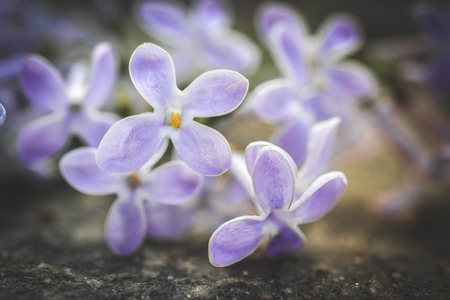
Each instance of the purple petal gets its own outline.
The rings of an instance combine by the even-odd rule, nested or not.
[[[268,250],[268,256],[275,256],[282,253],[291,251],[297,249],[301,247],[305,244],[305,238],[303,234],[297,226],[290,227],[285,224],[281,224],[278,229],[278,232],[275,237],[273,237],[269,245]]]
[[[146,217],[142,201],[136,197],[136,193],[132,192],[120,196],[113,204],[109,211],[107,218],[105,229],[105,233],[109,245],[114,252],[119,255],[128,255],[135,251],[139,246],[144,238],[146,233]]]
[[[272,3],[263,5],[261,10],[258,13],[257,20],[258,18],[259,25],[263,35],[266,37],[276,24],[280,22],[288,23],[290,27],[298,31],[298,38],[303,38],[304,34],[308,31],[302,17],[297,13],[295,8],[284,4],[276,4]]]
[[[83,106],[88,107],[100,107],[107,102],[112,93],[116,79],[117,69],[115,55],[111,46],[109,43],[104,42],[97,45],[92,52],[92,63],[89,86],[85,96]]]
[[[77,115],[76,120],[74,125],[74,131],[78,133],[86,143],[88,145],[94,147],[98,147],[99,144],[103,137],[113,124],[119,120],[119,116],[113,113],[107,113],[94,110],[90,111],[83,112]]]
[[[177,205],[171,205],[160,203],[156,201],[146,201],[144,205],[145,207],[147,222],[147,235],[154,237],[167,238],[181,234],[194,224],[195,217],[195,207],[188,207]]]
[[[105,172],[99,168],[95,160],[96,154],[96,149],[91,147],[82,147],[69,152],[63,156],[59,163],[59,168],[61,173],[64,178],[72,187],[81,192],[92,195],[105,195],[118,192],[126,182],[124,176]]]
[[[213,32],[221,31],[231,26],[231,20],[229,11],[222,5],[226,4],[219,0],[198,0],[195,9],[195,20],[199,27],[199,29],[215,33]]]
[[[142,4],[138,10],[144,24],[144,28],[148,31],[150,35],[163,42],[169,44],[176,44],[187,35],[187,31],[189,27],[185,18],[185,8],[180,5],[173,3],[165,3],[161,1],[159,2],[150,2]]]
[[[166,204],[170,204],[172,205],[185,203],[198,195],[203,183],[203,177],[199,174],[191,169],[182,161],[172,161],[161,166],[152,171],[148,177],[144,181],[143,187],[151,198],[151,200]]]
[[[304,51],[301,43],[302,39],[297,33],[296,29],[289,26],[289,23],[283,22],[278,22],[270,32],[269,35],[269,46],[272,53],[272,56],[278,68],[284,77],[291,79],[298,84],[306,83],[308,79],[307,69],[305,64]]]
[[[203,43],[204,54],[203,58],[210,69],[229,69],[248,74],[252,74],[258,65],[260,60],[260,54],[259,50],[253,42],[245,35],[235,31],[231,31],[224,35],[213,37]]]
[[[194,121],[189,121],[182,124],[181,128],[170,135],[175,148],[182,160],[190,167],[194,170],[206,176],[216,176],[220,175],[229,169],[231,165],[231,150],[227,141],[218,131]]]
[[[268,81],[258,86],[252,93],[250,100],[257,116],[267,123],[285,122],[291,119],[300,113],[302,106],[295,93],[294,87],[286,80],[281,80],[277,79]]]
[[[262,241],[264,236],[264,227],[265,223],[263,218],[255,216],[247,216],[233,219],[223,224],[214,232],[209,241],[209,260],[212,265],[218,267],[224,267],[235,263],[243,259],[251,254],[255,251]]]
[[[0,104],[0,125],[1,125],[5,122],[6,116],[6,111],[2,104]]]
[[[154,157],[159,151],[165,139],[163,120],[160,115],[148,113],[127,117],[115,123],[105,135],[99,145],[97,153],[97,162],[101,168],[108,172],[119,173],[125,173],[138,170],[142,166]]]
[[[184,112],[196,117],[205,117],[218,116],[230,113],[238,107],[243,101],[248,89],[249,84],[247,79],[239,73],[231,70],[216,70],[203,73],[198,77],[184,90],[182,95],[184,104],[183,108]]]
[[[346,16],[340,16],[338,17],[334,17],[326,22],[322,29],[320,33],[322,36],[323,42],[321,50],[324,55],[337,55],[342,56],[350,54],[360,46],[362,40],[357,27],[350,17]]]
[[[249,174],[252,174],[254,169],[255,162],[258,154],[261,149],[270,146],[274,146],[271,143],[263,141],[256,141],[258,142],[253,142],[249,144],[246,148],[245,153],[245,158],[247,169]]]
[[[66,114],[58,113],[53,113],[39,118],[27,124],[19,133],[17,145],[18,156],[25,162],[35,162],[42,159],[47,158],[59,151],[65,144],[69,135],[69,127],[67,123]]]
[[[255,193],[258,201],[261,207],[267,214],[276,209],[282,209],[287,210],[291,204],[293,199],[295,186],[295,171],[292,160],[287,153],[280,148],[275,146],[268,146],[261,149],[258,153],[254,166],[252,175]]]
[[[347,186],[347,180],[345,176],[342,172],[329,172],[317,178],[306,190],[302,195],[292,206],[289,210],[297,219],[298,224],[300,224],[312,222],[320,218],[328,212],[335,206],[342,196]]]
[[[299,118],[294,121],[282,127],[276,132],[271,140],[277,145],[286,151],[292,158],[297,166],[302,165],[305,159],[310,126],[310,122],[302,118]]]
[[[58,70],[49,62],[43,58],[38,56],[31,56],[23,61],[22,68],[19,77],[23,92],[32,103],[36,107],[48,110],[55,110],[65,108],[68,104],[68,100],[65,91],[65,84]]]
[[[307,148],[306,159],[303,166],[300,168],[299,177],[305,180],[314,180],[318,175],[322,173],[326,166],[334,149],[333,147],[341,119],[338,116],[325,121],[318,122],[311,127],[307,144]]]
[[[372,76],[368,70],[362,66],[358,64],[354,63],[347,63],[341,64],[339,66],[328,69],[328,75],[330,78],[331,84],[339,91],[343,93],[348,96],[356,98],[364,96],[370,93],[374,90],[375,86],[374,80]]]
[[[174,65],[171,57],[165,50],[154,44],[148,43],[144,43],[135,50],[130,60],[130,75],[133,83],[139,92],[153,108],[166,108],[179,92],[176,86]]]

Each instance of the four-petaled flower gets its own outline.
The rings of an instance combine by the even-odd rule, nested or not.
[[[168,52],[153,44],[147,43],[138,47],[133,54],[130,61],[130,73],[132,81],[139,92],[154,109],[154,113],[145,113],[125,118],[114,124],[101,141],[97,153],[97,161],[100,167],[106,171],[118,173],[131,172],[139,168],[148,162],[157,160],[165,151],[168,145],[168,140],[171,140],[180,158],[194,170],[204,175],[220,175],[230,168],[231,162],[231,150],[227,141],[218,131],[194,121],[194,117],[205,117],[218,116],[230,113],[238,107],[243,100],[248,90],[248,80],[237,72],[229,70],[217,70],[204,73],[195,79],[187,88],[182,91],[177,88],[173,62]]]
[[[220,0],[198,0],[190,13],[183,6],[161,1],[145,2],[138,8],[143,27],[150,35],[164,45],[172,55],[177,69],[177,79],[180,84],[184,83],[205,71],[224,68],[234,70],[246,74],[253,72],[259,63],[260,57],[259,51],[255,44],[246,36],[241,33],[231,29],[232,19]]]
[[[356,27],[349,17],[343,16],[330,18],[316,36],[310,36],[302,19],[293,9],[283,5],[272,4],[264,7],[259,14],[259,28],[262,35],[283,78],[268,81],[260,85],[254,92],[254,103],[256,113],[264,120],[274,122],[285,122],[290,120],[302,111],[307,110],[317,119],[321,120],[336,116],[345,117],[354,101],[373,92],[375,85],[374,79],[366,68],[358,63],[343,59],[361,46],[361,38]]]
[[[66,144],[71,133],[77,134],[90,146],[97,146],[103,136],[112,124],[118,120],[118,116],[112,113],[102,112],[98,110],[109,98],[114,86],[116,75],[116,65],[114,53],[108,43],[100,43],[92,51],[92,65],[89,75],[86,64],[75,64],[70,71],[66,83],[56,68],[43,58],[36,56],[32,56],[24,60],[20,76],[20,83],[25,94],[31,102],[33,106],[51,112],[26,125],[19,133],[17,149],[20,158],[26,162],[34,163],[49,157],[61,149]]]
[[[317,220],[329,211],[341,197],[347,185],[346,176],[340,172],[330,172],[320,176],[309,185],[299,198],[295,197],[295,164],[287,153],[277,146],[264,142],[256,142],[249,145],[246,150],[246,163],[253,182],[254,190],[257,200],[259,215],[238,217],[225,223],[218,228],[211,237],[209,243],[209,258],[212,265],[219,267],[228,266],[243,259],[252,253],[267,239],[271,239],[268,250],[268,255],[275,255],[281,252],[292,250],[302,246],[306,240],[303,234],[299,229],[297,225],[311,222]]]
[[[91,195],[100,195],[117,194],[118,198],[111,207],[106,221],[105,234],[108,242],[113,251],[120,255],[128,255],[137,249],[146,235],[161,237],[173,236],[181,232],[189,223],[189,214],[184,212],[189,212],[190,202],[199,194],[203,181],[203,177],[189,168],[181,161],[173,161],[160,166],[152,171],[148,164],[141,169],[127,174],[118,174],[108,173],[100,169],[95,161],[96,149],[91,147],[84,147],[73,150],[64,155],[60,162],[60,170],[62,175],[71,186],[83,193]],[[183,215],[183,218],[169,218],[178,215]]]

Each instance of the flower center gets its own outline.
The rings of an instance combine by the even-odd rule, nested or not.
[[[139,178],[138,177],[136,172],[132,172],[130,175],[129,179],[132,186],[133,186],[137,187],[141,185],[141,182]]]
[[[173,112],[171,118],[171,126],[175,127],[175,128],[179,129],[179,128],[181,124],[181,115],[179,113],[175,112]]]
[[[181,112],[174,109],[170,109],[166,112],[165,125],[167,126],[174,127],[172,128],[179,129],[181,125]]]

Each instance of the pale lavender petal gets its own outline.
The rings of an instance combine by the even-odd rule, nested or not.
[[[289,26],[291,24],[284,22],[278,22],[269,33],[269,47],[272,53],[273,60],[284,77],[291,79],[298,84],[303,84],[307,82],[309,77],[308,78],[307,69],[305,63],[304,50],[301,43],[302,39],[298,35],[296,29]]]
[[[155,156],[158,152],[165,139],[164,124],[164,120],[159,115],[150,113],[143,114],[124,118],[113,125],[100,142],[97,153],[97,162],[101,168],[108,172],[119,173],[125,173],[137,170]]]
[[[215,70],[204,73],[198,77],[183,91],[182,96],[184,105],[183,112],[196,117],[205,117],[218,116],[230,113],[238,107],[243,101],[249,86],[248,80],[244,76],[237,72],[229,70]]]
[[[264,218],[255,216],[247,216],[243,217],[238,217],[223,224],[214,232],[209,241],[209,260],[212,265],[218,267],[224,267],[235,263],[243,259],[253,253],[261,243],[264,237]]]
[[[286,151],[292,158],[297,166],[301,166],[305,159],[307,147],[307,143],[309,134],[310,126],[310,122],[302,118],[299,118],[294,121],[280,128],[274,135],[272,139],[273,143],[277,145]]]
[[[17,151],[20,158],[26,162],[35,162],[50,156],[62,149],[68,139],[69,133],[69,126],[66,118],[66,114],[60,113],[53,113],[39,118],[27,124],[19,133],[17,144]]]
[[[229,169],[231,165],[231,149],[226,139],[217,131],[209,127],[193,121],[183,123],[180,129],[171,134],[171,139],[177,152],[182,160],[190,167],[194,170],[206,176],[216,176],[220,175]]]
[[[106,103],[111,95],[115,84],[117,71],[116,58],[112,48],[109,43],[104,42],[97,45],[92,52],[91,72],[89,80],[89,85],[84,99],[83,106],[88,107],[100,107]]]
[[[150,35],[164,43],[174,45],[179,43],[180,39],[185,38],[188,33],[187,31],[189,27],[185,15],[187,9],[177,3],[165,3],[161,1],[157,2],[150,2],[142,4],[138,10],[144,24],[144,29],[148,31]]]
[[[224,35],[212,37],[203,42],[203,46],[204,52],[202,58],[209,67],[209,69],[229,69],[244,73],[245,74],[252,74],[256,69],[259,63],[261,57],[259,50],[253,42],[248,37],[241,33],[236,31],[232,31]]]
[[[160,203],[156,201],[146,201],[144,205],[145,207],[147,222],[147,235],[154,237],[167,238],[179,235],[186,231],[189,227],[193,225],[196,216],[195,207],[187,206],[188,207],[177,205],[171,205]]]
[[[297,249],[301,247],[305,244],[305,238],[303,234],[296,225],[290,227],[285,224],[281,224],[278,229],[278,232],[275,237],[273,237],[269,245],[268,250],[268,256],[275,256],[279,254],[291,251]]]
[[[270,123],[283,122],[287,122],[299,113],[302,108],[301,104],[295,93],[295,88],[286,80],[275,79],[266,82],[260,85],[252,92],[250,101],[256,115],[264,121]]]
[[[114,252],[119,255],[128,255],[134,252],[139,246],[145,237],[146,231],[146,218],[142,200],[137,198],[136,192],[129,192],[120,196],[113,204],[109,211],[107,218],[105,229],[105,234],[109,245]]]
[[[348,96],[356,98],[364,96],[374,91],[375,87],[375,83],[373,77],[368,70],[359,64],[355,63],[351,63],[342,63],[335,67],[328,69],[328,74],[331,83],[334,88],[339,91]]]
[[[99,144],[103,137],[113,124],[119,120],[119,116],[113,113],[100,112],[95,110],[82,112],[77,116],[73,125],[73,130],[78,133],[87,145],[94,147],[98,147]]]
[[[196,5],[195,10],[194,18],[199,27],[199,29],[214,33],[226,29],[231,26],[232,21],[230,15],[230,13],[224,5],[225,3],[219,0],[199,0]]]
[[[183,47],[171,50],[171,55],[175,66],[177,83],[181,86],[187,86],[187,84],[191,83],[192,79],[199,74],[198,68],[194,59],[192,59],[192,54],[186,51],[187,50]]]
[[[261,149],[258,153],[254,166],[252,175],[255,193],[258,201],[261,207],[265,212],[267,214],[276,209],[282,209],[287,210],[290,206],[293,200],[295,185],[295,169],[288,154],[278,147],[274,146],[268,146]]]
[[[303,38],[306,32],[308,32],[306,25],[303,21],[303,17],[302,17],[297,13],[295,8],[284,4],[278,4],[271,3],[261,5],[262,9],[257,13],[257,19],[259,23],[257,27],[261,29],[263,35],[267,36],[269,33],[277,23],[282,22],[289,24],[289,26],[297,31],[297,35],[299,39]]]
[[[5,122],[6,116],[6,111],[2,104],[0,104],[0,125],[1,125]]]
[[[152,201],[156,201],[165,204],[170,204],[172,205],[185,203],[198,196],[203,183],[203,176],[192,170],[183,161],[173,161],[160,166],[152,171],[143,181],[143,189],[146,190]]]
[[[21,86],[24,93],[34,106],[40,108],[47,110],[54,110],[61,109],[68,106],[68,100],[65,91],[65,85],[60,73],[52,64],[43,58],[38,56],[31,56],[23,61],[22,68],[19,75]]]
[[[126,183],[124,175],[113,174],[105,172],[99,168],[96,162],[96,149],[92,147],[82,147],[69,152],[63,156],[59,163],[59,170],[66,181],[75,189],[83,193],[93,195],[105,195],[118,192],[124,185]]]
[[[300,224],[312,222],[320,218],[333,208],[341,198],[347,186],[347,180],[345,176],[342,172],[329,172],[317,178],[306,190],[299,199],[295,201],[289,210],[293,215],[297,217],[297,223]]]
[[[253,142],[249,144],[246,148],[245,153],[245,158],[247,169],[249,174],[253,173],[255,163],[259,152],[262,148],[270,146],[274,146],[271,143],[263,141],[256,141],[258,142]]]
[[[361,44],[362,40],[358,28],[352,19],[348,16],[336,16],[327,21],[319,33],[322,39],[322,45],[321,50],[324,55],[335,55],[342,56],[350,54],[356,50]]]
[[[307,152],[305,161],[299,172],[299,178],[306,180],[314,180],[317,176],[323,172],[333,152],[333,148],[338,130],[341,120],[338,116],[325,121],[318,122],[312,126],[309,135],[307,142]]]
[[[174,65],[171,57],[167,51],[154,44],[148,43],[144,43],[137,48],[132,55],[130,61],[130,75],[133,83],[139,92],[152,107],[157,108],[166,108],[179,92],[176,86]]]

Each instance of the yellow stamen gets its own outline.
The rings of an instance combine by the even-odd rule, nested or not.
[[[171,121],[171,125],[176,128],[180,128],[181,122],[181,115],[179,113],[175,112],[172,113]]]
[[[140,186],[141,184],[141,182],[138,177],[136,173],[137,172],[133,172],[130,174],[130,178],[134,185],[135,184],[136,186]]]

